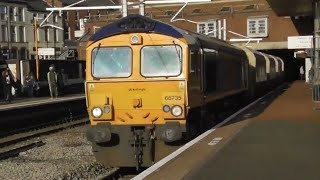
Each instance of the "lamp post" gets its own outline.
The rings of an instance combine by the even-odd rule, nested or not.
[[[7,6],[6,8],[6,12],[7,24],[7,40],[8,48],[7,52],[8,54],[7,56],[9,60],[11,57],[11,46],[10,48],[11,44],[11,35],[10,31],[11,33],[10,23],[11,25],[10,20],[11,22],[10,15],[10,10]]]
[[[54,42],[53,40],[54,44],[54,60],[56,60],[56,31],[57,30],[53,29],[54,33],[53,31],[54,35],[54,38],[53,36],[54,40]],[[54,0],[52,0],[52,5],[51,3],[52,7],[55,7],[55,3]],[[53,17],[56,18],[56,15]],[[55,20],[54,21],[55,23]]]
[[[36,80],[39,80],[39,65],[38,50],[38,37],[37,28],[37,24],[38,18],[36,17],[34,17],[34,38],[35,50],[36,54],[35,52],[36,68]]]

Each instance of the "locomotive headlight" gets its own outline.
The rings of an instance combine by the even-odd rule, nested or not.
[[[176,116],[176,117],[181,115],[183,111],[181,106],[177,105],[176,105],[172,107],[171,111],[172,115]]]
[[[170,110],[170,106],[166,105],[163,106],[163,111],[165,112],[169,112]]]
[[[103,112],[102,113],[102,109],[98,107],[94,107],[91,112],[92,112],[92,115],[96,118],[97,118],[101,117]]]

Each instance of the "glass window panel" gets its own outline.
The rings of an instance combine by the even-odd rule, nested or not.
[[[93,76],[101,78],[116,77],[128,77],[131,75],[132,71],[132,52],[131,48],[127,47],[102,47],[100,48],[95,48],[92,53],[92,72]]]
[[[7,26],[3,25],[1,25],[1,40],[3,41],[7,41]]]
[[[205,33],[205,24],[198,24],[199,28],[199,33]]]
[[[254,18],[252,19],[248,19],[248,30],[249,36],[260,37],[258,36],[263,37],[267,35],[267,18]]]
[[[23,9],[22,8],[18,8],[18,21],[23,21]]]
[[[19,29],[19,34],[20,40],[19,38],[20,42],[25,42],[25,33],[24,35],[25,31],[24,29],[26,29],[22,26],[20,26]]]
[[[6,20],[7,8],[6,6],[0,5],[0,19],[2,20]]]
[[[57,15],[53,15],[53,23],[57,23]]]
[[[165,46],[146,46],[142,48],[141,55],[141,74],[144,76],[177,76],[181,73],[182,65],[181,61],[182,51],[181,47],[177,45],[167,45]]]
[[[13,42],[17,42],[16,35],[16,27],[14,26],[10,26],[11,34],[11,41]]]
[[[15,8],[14,7],[10,7],[9,10],[10,20],[14,21],[15,20],[14,11]]]

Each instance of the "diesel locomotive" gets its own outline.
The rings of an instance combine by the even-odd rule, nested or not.
[[[92,144],[93,153],[98,161],[108,166],[127,167],[135,167],[149,166],[172,152],[186,142],[212,126],[212,113],[237,97],[253,98],[265,89],[269,88],[282,81],[284,73],[284,63],[282,59],[247,48],[234,46],[220,40],[184,30],[162,22],[139,15],[130,15],[102,28],[89,39],[86,51],[86,85],[87,108],[91,124],[87,132],[87,138]]]

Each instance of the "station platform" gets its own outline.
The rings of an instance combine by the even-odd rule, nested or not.
[[[137,176],[133,179],[161,179],[165,180],[178,179],[213,179],[224,180],[279,179],[283,180],[286,179],[306,179],[311,180],[316,179],[320,179],[320,111],[313,110],[310,85],[302,81],[296,81],[281,90],[283,91],[264,108],[258,113],[246,112],[222,125],[209,130],[194,140],[170,155],[172,158],[166,161],[166,157]],[[262,99],[256,106],[263,106],[267,102]]]
[[[76,100],[85,99],[85,95],[83,94],[70,94],[62,96],[61,96],[57,98],[43,97],[38,97],[30,98],[26,97],[20,98],[16,98],[14,99],[9,103],[2,101],[0,103],[0,112],[9,110],[26,108],[31,107],[43,105],[52,104],[70,101]]]

